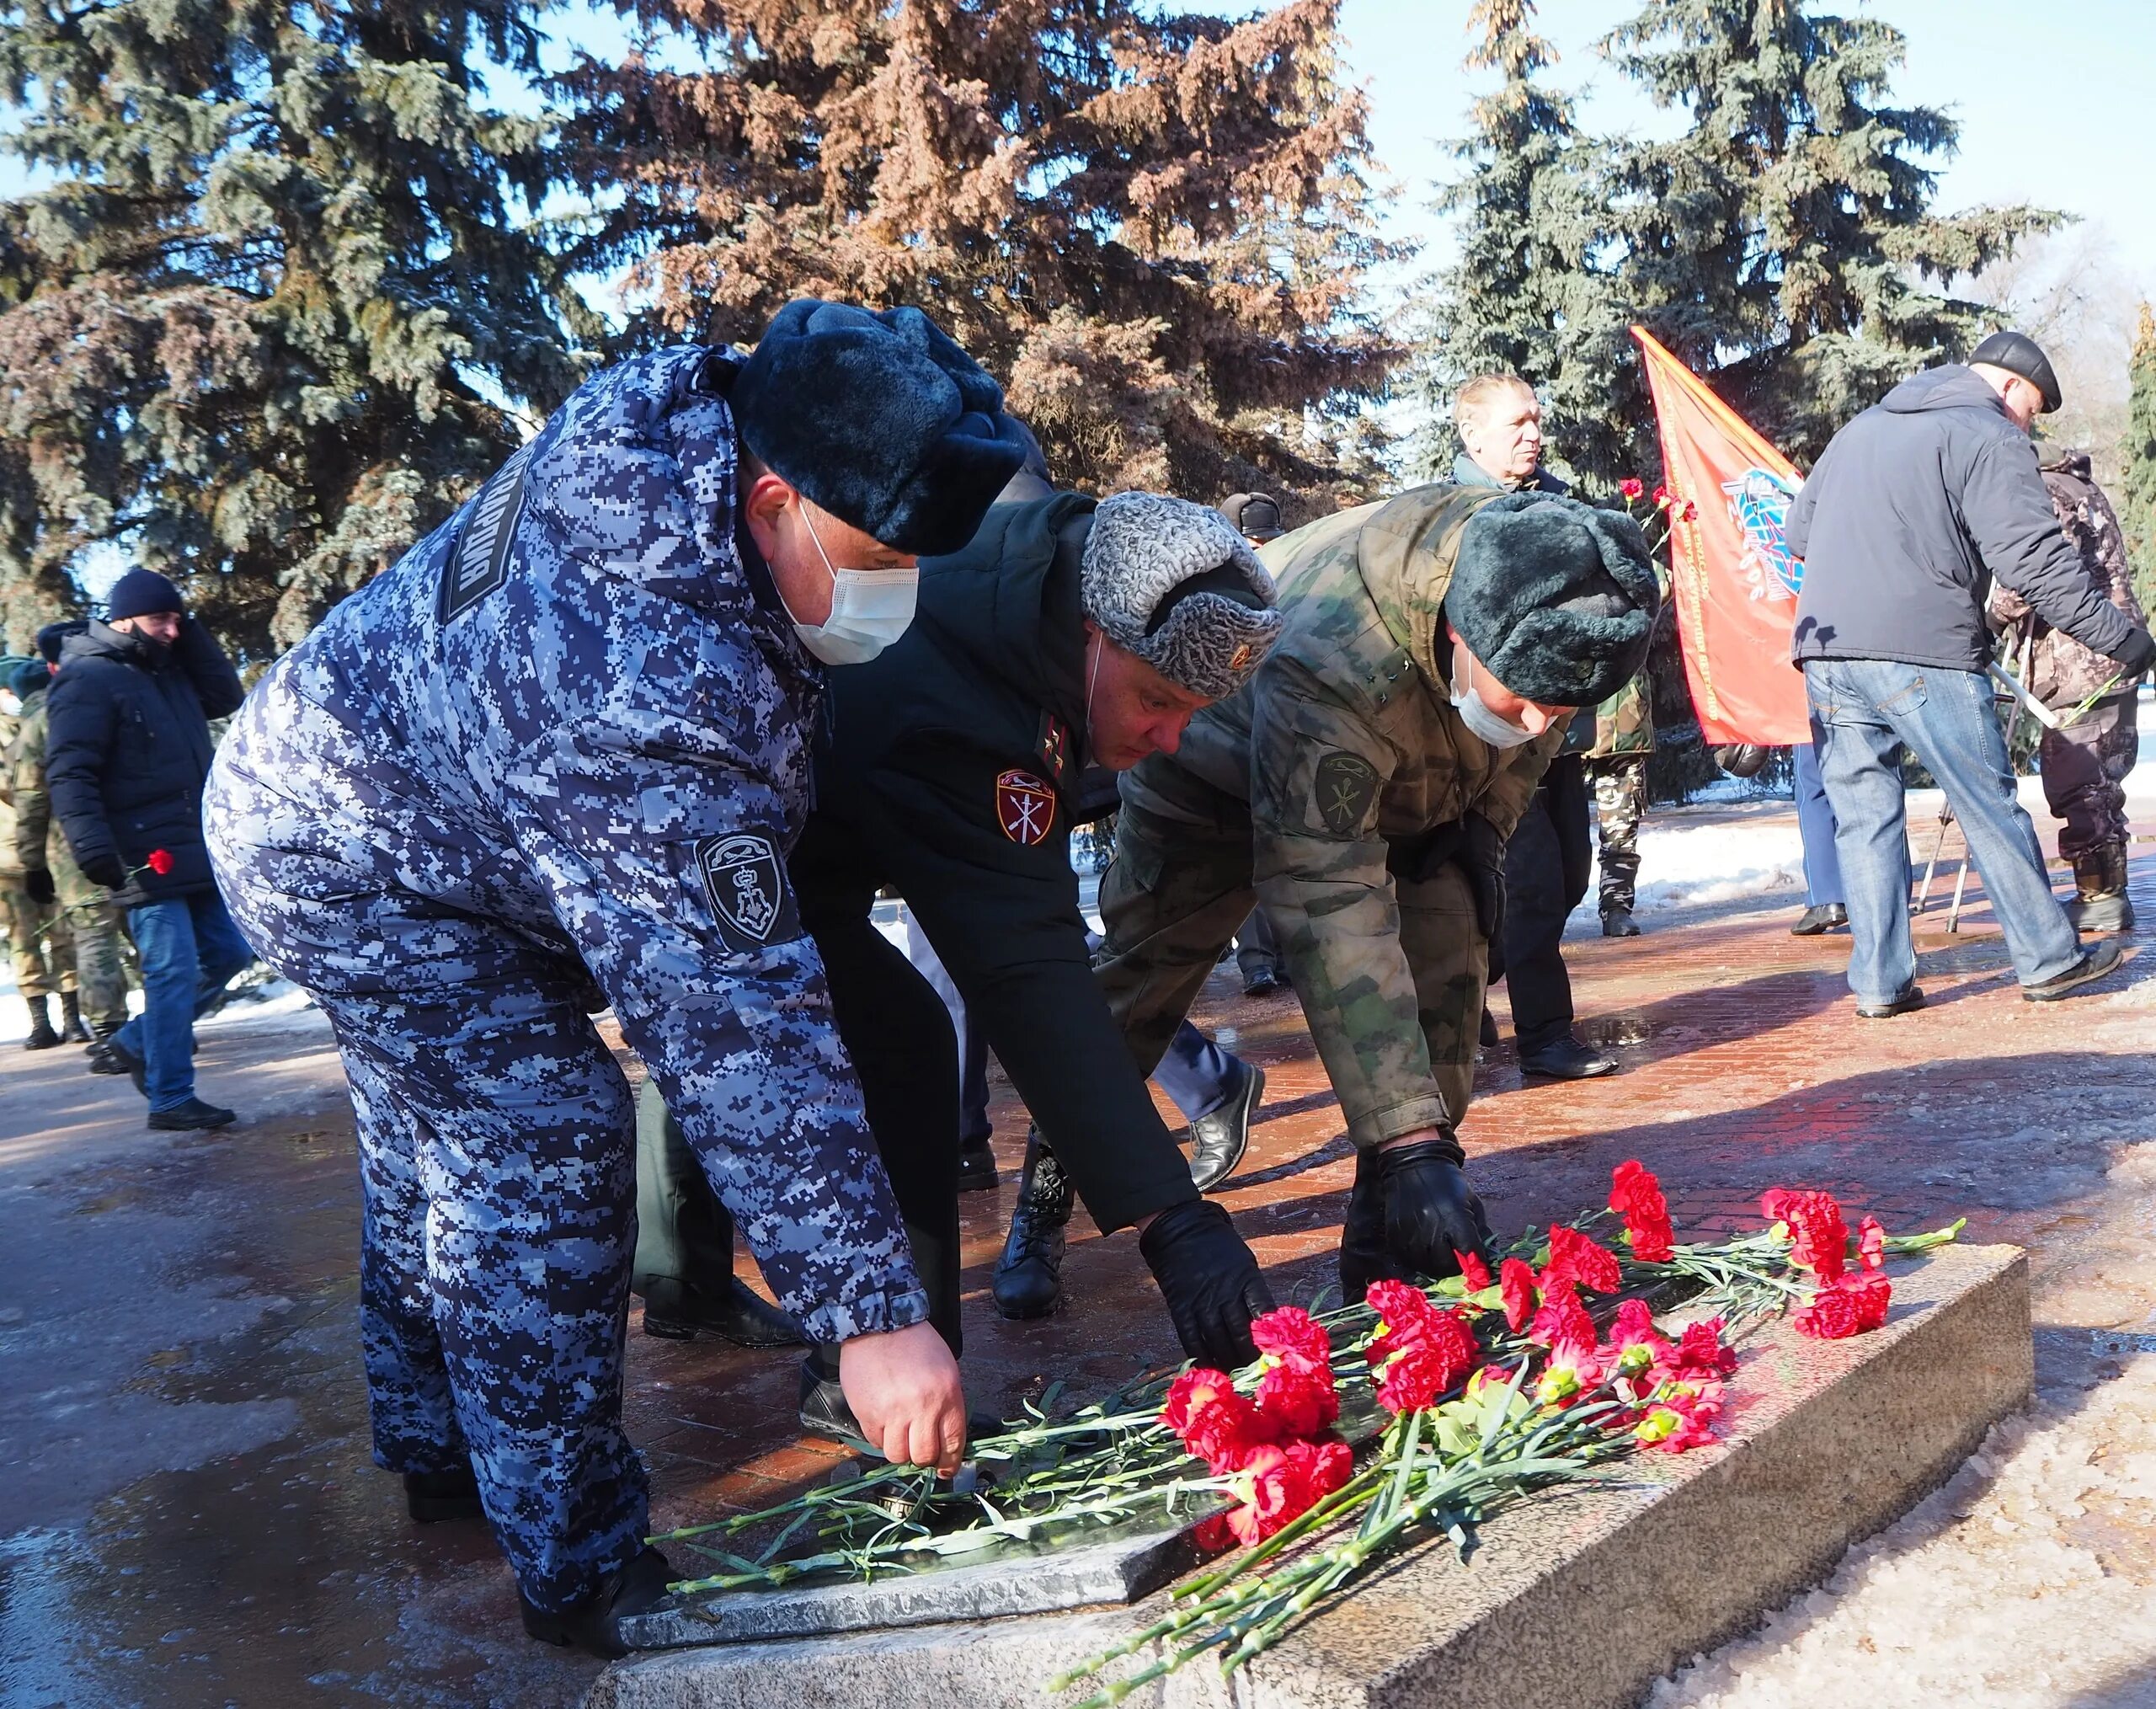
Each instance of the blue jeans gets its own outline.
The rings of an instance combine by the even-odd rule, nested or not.
[[[2051,979],[2076,964],[2081,956],[2076,932],[2052,893],[2031,820],[2020,803],[1987,676],[1882,660],[1814,660],[1804,665],[1812,713],[1823,739],[1818,754],[1822,778],[1836,820],[1836,848],[1846,889],[1853,943],[1849,982],[1861,1003],[1889,1002],[1912,982],[1916,968],[1908,915],[1908,862],[1903,791],[1896,761],[1897,744],[1905,744],[1937,778],[1960,825],[2001,926],[2017,976],[2025,986]]]
[[[141,964],[145,999],[145,1012],[128,1022],[117,1036],[123,1047],[143,1060],[150,1109],[162,1112],[185,1104],[194,1095],[192,1020],[254,958],[214,889],[181,898],[150,903],[128,910],[128,925]]]
[[[1812,723],[1813,741],[1793,747],[1795,802],[1801,834],[1808,905],[1815,907],[1844,903],[1846,900],[1835,847],[1836,821],[1820,777],[1818,748],[1823,739],[1816,718]]]

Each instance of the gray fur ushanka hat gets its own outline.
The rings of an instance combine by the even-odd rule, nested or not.
[[[1456,563],[1443,601],[1444,616],[1476,658],[1511,692],[1540,704],[1577,708],[1597,705],[1625,686],[1645,662],[1661,595],[1644,536],[1630,517],[1555,494],[1523,493],[1497,499],[1478,509],[1462,530]]]
[[[1085,612],[1107,638],[1192,693],[1218,700],[1233,692],[1255,671],[1284,628],[1270,578],[1242,537],[1216,510],[1162,494],[1127,491],[1103,499],[1094,512],[1081,562],[1081,595]]]

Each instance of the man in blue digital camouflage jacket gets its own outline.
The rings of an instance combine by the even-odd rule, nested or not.
[[[1023,457],[992,380],[916,310],[867,312],[811,300],[783,309],[750,355],[690,346],[639,356],[587,382],[455,516],[332,615],[266,676],[237,716],[213,772],[205,814],[219,881],[242,929],[263,957],[315,995],[334,1024],[354,1092],[365,1195],[360,1304],[377,1461],[404,1476],[415,1519],[483,1510],[513,1567],[532,1634],[619,1654],[618,1621],[658,1600],[670,1569],[645,1544],[646,1475],[620,1423],[620,1370],[634,1227],[631,1096],[588,1013],[611,1005],[787,1307],[817,1341],[838,1344],[847,1402],[889,1457],[954,1466],[963,1445],[964,1406],[835,1028],[817,948],[802,930],[785,863],[810,805],[809,745],[825,683],[822,666],[870,659],[910,620],[916,556],[963,546]]]

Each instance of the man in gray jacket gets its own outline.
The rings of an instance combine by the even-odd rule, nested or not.
[[[2036,416],[2060,408],[2058,382],[2041,350],[2023,334],[2003,331],[1983,340],[1967,365],[1945,365],[1911,377],[1837,433],[1790,509],[1787,543],[1806,565],[1792,644],[1818,728],[1821,776],[1834,813],[1853,941],[1849,980],[1861,1017],[1887,1017],[1922,1007],[1908,925],[1907,837],[1896,748],[1905,743],[1943,787],[1999,919],[2025,998],[2051,1001],[2109,971],[2119,959],[2116,943],[2082,953],[2074,928],[2051,892],[2031,819],[2020,807],[1986,670],[1993,646],[1983,610],[1993,581],[2020,595],[2045,621],[2137,676],[2156,657],[2150,634],[2093,588],[2058,524],[2027,435]]]

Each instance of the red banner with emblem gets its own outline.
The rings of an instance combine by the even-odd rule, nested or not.
[[[1787,509],[1801,481],[1794,467],[1646,330],[1635,325],[1656,409],[1668,498],[1669,555],[1679,641],[1695,713],[1708,744],[1797,745],[1811,740],[1802,676],[1789,660],[1802,564],[1788,552],[1785,531]]]

